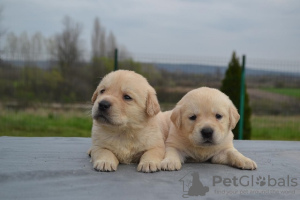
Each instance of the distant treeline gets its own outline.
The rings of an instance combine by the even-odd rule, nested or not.
[[[64,103],[85,102],[90,100],[92,94],[102,77],[114,70],[114,63],[113,59],[106,57],[94,57],[91,63],[77,63],[75,65],[62,68],[56,63],[52,63],[52,67],[44,68],[38,67],[33,65],[15,66],[9,63],[2,61],[0,65],[0,101],[4,102],[13,101],[20,103],[27,104],[34,102],[59,102]],[[204,85],[214,87],[219,87],[220,79],[217,75],[192,74],[176,72],[171,72],[157,68],[153,65],[136,62],[130,59],[119,61],[119,69],[125,69],[132,70],[145,76],[149,82],[157,91],[159,100],[164,103],[175,103],[187,92],[185,88],[190,88],[199,87]]]

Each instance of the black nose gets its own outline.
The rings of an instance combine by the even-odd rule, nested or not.
[[[111,107],[111,103],[105,100],[102,100],[99,104],[99,110],[104,111],[105,111]]]
[[[214,130],[213,129],[209,127],[206,127],[202,129],[201,132],[203,138],[207,139],[212,138],[212,137]]]

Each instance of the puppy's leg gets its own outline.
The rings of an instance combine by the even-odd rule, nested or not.
[[[211,161],[212,163],[221,164],[232,165],[230,166],[236,167],[241,169],[254,170],[257,168],[257,167],[256,163],[252,160],[246,157],[239,152],[234,148],[230,148],[220,152],[220,153],[214,156],[213,156]]]
[[[90,150],[87,151],[87,153],[89,156],[90,157],[91,157],[92,147],[88,149]]]
[[[181,163],[183,163],[183,158],[178,151],[178,150],[172,147],[167,147],[166,150],[166,155],[164,159],[161,163],[161,169],[164,170],[170,170],[168,171],[179,170],[181,167]]]
[[[160,164],[164,156],[165,152],[165,148],[163,147],[157,147],[147,151],[142,155],[139,163],[137,169],[137,171],[148,172],[155,172],[160,170]]]
[[[104,171],[116,171],[118,166],[119,162],[115,155],[110,151],[109,150],[94,146],[93,146],[91,150],[91,156],[93,163],[93,167],[95,170]]]

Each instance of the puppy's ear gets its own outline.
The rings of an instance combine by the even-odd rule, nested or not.
[[[93,94],[92,98],[91,99],[91,100],[93,104],[96,100],[98,95],[98,89],[96,89]]]
[[[177,129],[180,129],[181,125],[181,106],[176,106],[173,110],[170,118],[173,123]]]
[[[240,118],[240,116],[237,110],[237,109],[231,101],[231,104],[229,110],[229,115],[230,125],[230,129],[233,130],[238,122]]]
[[[154,89],[148,92],[146,103],[146,113],[150,116],[154,116],[160,112],[160,106],[158,102],[156,94],[154,90]]]

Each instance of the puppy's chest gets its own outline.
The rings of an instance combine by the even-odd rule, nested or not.
[[[186,152],[187,161],[194,162],[204,162],[210,159],[214,154],[211,150],[203,148],[196,149],[192,148],[187,151]]]
[[[125,163],[126,164],[138,162],[140,158],[144,152],[147,148],[145,141],[138,139],[140,138],[128,137],[115,137],[108,139],[105,143],[105,147],[113,152],[121,163]]]

